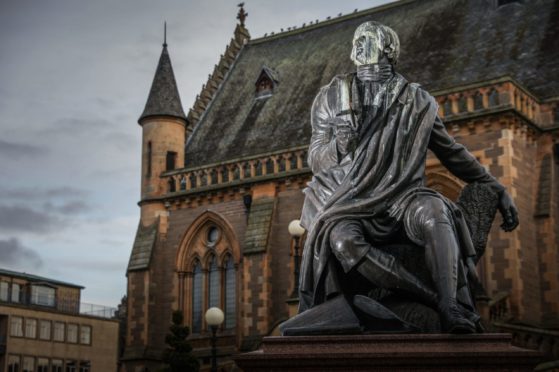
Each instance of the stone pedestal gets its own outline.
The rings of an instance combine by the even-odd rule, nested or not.
[[[436,370],[441,371],[532,371],[541,358],[540,352],[515,347],[511,345],[511,334],[485,334],[463,335],[431,334],[401,334],[397,335],[310,336],[276,337],[264,337],[261,349],[253,352],[236,355],[233,359],[244,372],[257,371],[430,371]]]

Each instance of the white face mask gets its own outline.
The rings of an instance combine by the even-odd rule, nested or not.
[[[357,67],[358,66],[378,63],[382,56],[381,54],[383,50],[381,43],[381,38],[378,32],[362,31],[358,28],[355,33],[353,41],[353,46],[350,59],[351,58]]]

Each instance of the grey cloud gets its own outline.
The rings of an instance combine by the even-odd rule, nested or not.
[[[18,239],[14,238],[12,238],[5,240],[0,240],[0,262],[3,266],[8,268],[21,267],[32,269],[38,269],[42,267],[44,263],[43,260],[39,254],[33,250],[22,245]]]
[[[92,271],[111,272],[121,272],[126,268],[126,263],[106,260],[93,260],[89,259],[86,263],[88,270]],[[73,267],[83,267],[85,261],[81,258],[76,258],[74,259],[65,259],[60,262],[64,265],[67,265]]]
[[[73,198],[84,197],[88,194],[87,190],[66,186],[49,188],[42,189],[37,187],[17,188],[10,188],[0,187],[0,199],[6,199],[11,200],[15,199],[20,200],[34,200],[48,198]]]
[[[111,127],[111,123],[104,119],[90,119],[66,117],[53,121],[49,127],[40,131],[41,134],[54,136],[63,135],[73,136],[77,134],[90,134],[93,132],[98,132],[99,130],[106,129]]]
[[[104,138],[107,143],[114,145],[117,149],[122,151],[126,151],[133,147],[138,145],[137,140],[132,134],[125,133],[121,132],[110,132],[105,135]]]
[[[79,200],[74,200],[65,203],[61,205],[56,205],[50,202],[44,203],[44,210],[48,212],[55,212],[64,215],[74,215],[86,212],[92,209],[87,203]]]
[[[38,233],[43,233],[52,231],[58,224],[59,220],[57,217],[47,213],[37,211],[25,206],[10,206],[0,205],[0,230],[5,231],[20,231]]]
[[[49,151],[46,148],[38,146],[26,144],[17,143],[5,141],[0,139],[0,156],[15,160],[27,157],[35,157],[43,155]]]

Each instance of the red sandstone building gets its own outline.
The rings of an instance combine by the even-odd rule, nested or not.
[[[479,301],[490,328],[514,333],[518,343],[558,353],[559,303],[559,90],[559,8],[557,1],[451,0],[405,0],[252,39],[245,27],[243,10],[230,43],[187,115],[183,112],[166,45],[163,50],[145,108],[138,122],[143,130],[141,216],[128,268],[128,324],[123,362],[125,371],[157,370],[173,309],[181,309],[192,330],[191,341],[205,369],[209,362],[209,332],[202,315],[210,306],[219,306],[227,314],[218,341],[221,365],[227,368],[230,354],[257,348],[262,337],[276,332],[277,325],[289,317],[288,301],[293,289],[293,242],[286,229],[290,221],[299,218],[303,200],[302,191],[311,174],[305,159],[310,136],[310,105],[320,87],[326,85],[334,75],[354,70],[349,57],[353,32],[363,21],[374,20],[391,26],[400,36],[402,53],[397,68],[408,80],[420,83],[436,97],[448,131],[462,143],[508,188],[519,207],[521,226],[512,233],[505,233],[494,223],[486,253],[478,268],[488,297]],[[434,157],[428,158],[426,167],[428,185],[455,200],[464,183],[449,173]]]

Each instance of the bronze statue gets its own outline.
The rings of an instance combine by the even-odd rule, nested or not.
[[[299,315],[282,325],[283,334],[307,334],[336,329],[336,324],[324,327],[324,317],[340,316],[339,312],[352,311],[365,331],[438,331],[448,333],[472,333],[480,330],[479,317],[476,313],[471,291],[473,283],[477,281],[475,266],[481,252],[473,245],[465,210],[435,191],[425,187],[425,162],[428,149],[432,150],[446,168],[463,181],[483,186],[492,195],[504,221],[501,226],[506,232],[515,229],[518,224],[517,209],[505,188],[462,146],[449,135],[437,113],[437,104],[434,98],[417,84],[408,82],[394,70],[399,54],[399,38],[393,30],[376,22],[367,22],[360,25],[355,32],[351,57],[357,67],[356,73],[335,76],[331,83],[321,89],[314,101],[311,114],[312,136],[307,159],[314,175],[306,190],[301,222],[308,232],[305,245],[301,270]],[[438,326],[432,327],[413,323],[422,308],[438,315]],[[417,270],[409,269],[418,263],[403,264],[411,254],[423,263]],[[382,319],[391,320],[394,328],[380,326]],[[304,314],[320,307],[312,317]],[[328,302],[338,304],[328,309]],[[346,304],[339,305],[340,295]]]

